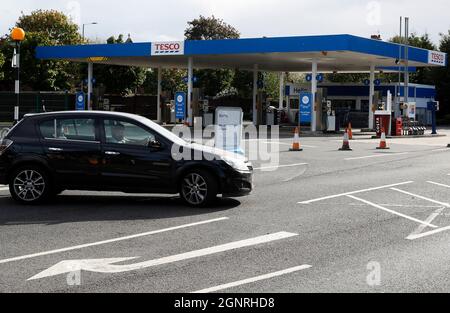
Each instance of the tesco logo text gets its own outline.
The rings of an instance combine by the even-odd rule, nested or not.
[[[156,50],[161,51],[179,51],[180,49],[180,44],[176,43],[172,44],[156,44]]]
[[[171,54],[177,55],[178,54],[183,54],[184,52],[184,42],[157,42],[159,43],[154,43],[152,46],[152,55]]]
[[[431,54],[430,59],[431,63],[440,64],[445,64],[445,55],[440,53],[431,52]]]

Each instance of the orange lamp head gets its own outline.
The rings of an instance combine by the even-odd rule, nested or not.
[[[13,28],[11,32],[11,38],[15,41],[23,41],[25,38],[25,32],[22,28],[16,27],[17,28]]]

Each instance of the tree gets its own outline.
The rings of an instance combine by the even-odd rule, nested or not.
[[[99,64],[95,66],[95,76],[97,83],[104,86],[107,93],[115,93],[125,95],[136,93],[137,88],[141,87],[146,78],[146,69],[138,67]],[[113,36],[107,39],[107,44],[125,44],[122,33],[116,38]],[[132,42],[130,35],[127,40],[127,43]]]
[[[240,33],[232,26],[224,22],[224,21],[213,16],[209,17],[205,17],[201,15],[198,19],[188,22],[188,26],[185,32],[185,36],[186,40],[208,40],[231,39],[237,39],[240,37]],[[195,74],[197,76],[198,80],[195,87],[203,88],[206,95],[214,96],[225,90],[229,89],[232,84],[234,74],[232,70],[197,70]]]
[[[226,23],[222,20],[214,17],[214,14],[210,17],[205,17],[201,15],[198,19],[188,22],[188,27],[185,31],[185,38],[189,40],[207,40],[230,39],[236,39],[240,38],[240,33],[232,26]]]
[[[0,68],[2,68],[5,62],[5,57],[1,51],[0,52]],[[0,72],[0,80],[3,80],[4,78],[4,73],[2,72]]]
[[[79,74],[79,65],[66,61],[38,60],[35,56],[35,51],[37,46],[73,45],[82,43],[81,37],[78,31],[78,26],[71,21],[67,16],[60,12],[53,10],[37,10],[28,15],[22,14],[15,25],[24,29],[26,33],[26,37],[21,46],[21,70],[22,84],[30,89],[39,90],[68,90],[77,84],[80,79]],[[8,35],[5,35],[0,46],[0,52],[6,56],[12,56],[14,47]],[[15,78],[14,73],[7,61],[1,68],[5,80],[8,80],[12,84]]]
[[[412,33],[408,40],[408,44],[411,46],[429,50],[436,50],[437,48],[430,38],[428,34],[426,33],[419,37],[416,33]],[[430,84],[433,82],[431,76],[432,68],[418,68],[416,73],[410,73],[410,83],[426,84]],[[396,43],[403,43],[399,36],[395,36],[388,41]],[[398,80],[398,75],[394,78]],[[390,76],[394,79],[393,75]]]
[[[450,67],[447,61],[447,67],[435,68],[433,69],[431,75],[433,81],[436,87],[437,93],[437,97],[440,102],[440,109],[439,116],[446,116],[446,122],[449,124],[450,120]],[[439,47],[440,51],[446,53],[450,56],[450,29],[447,34],[440,34],[441,38]]]

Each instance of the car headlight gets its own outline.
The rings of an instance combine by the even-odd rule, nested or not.
[[[246,162],[242,160],[230,158],[228,157],[222,157],[221,159],[234,169],[240,172],[250,172],[251,164],[250,162]]]

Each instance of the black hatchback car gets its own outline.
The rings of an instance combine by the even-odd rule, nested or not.
[[[58,112],[26,115],[18,124],[13,127],[0,144],[0,184],[8,184],[12,197],[20,203],[29,204],[39,203],[67,190],[116,191],[135,193],[179,194],[188,205],[203,207],[209,205],[219,193],[226,197],[236,197],[248,195],[252,190],[252,165],[242,157],[222,150],[187,142],[161,126],[144,117],[125,113],[85,111],[83,112]]]

